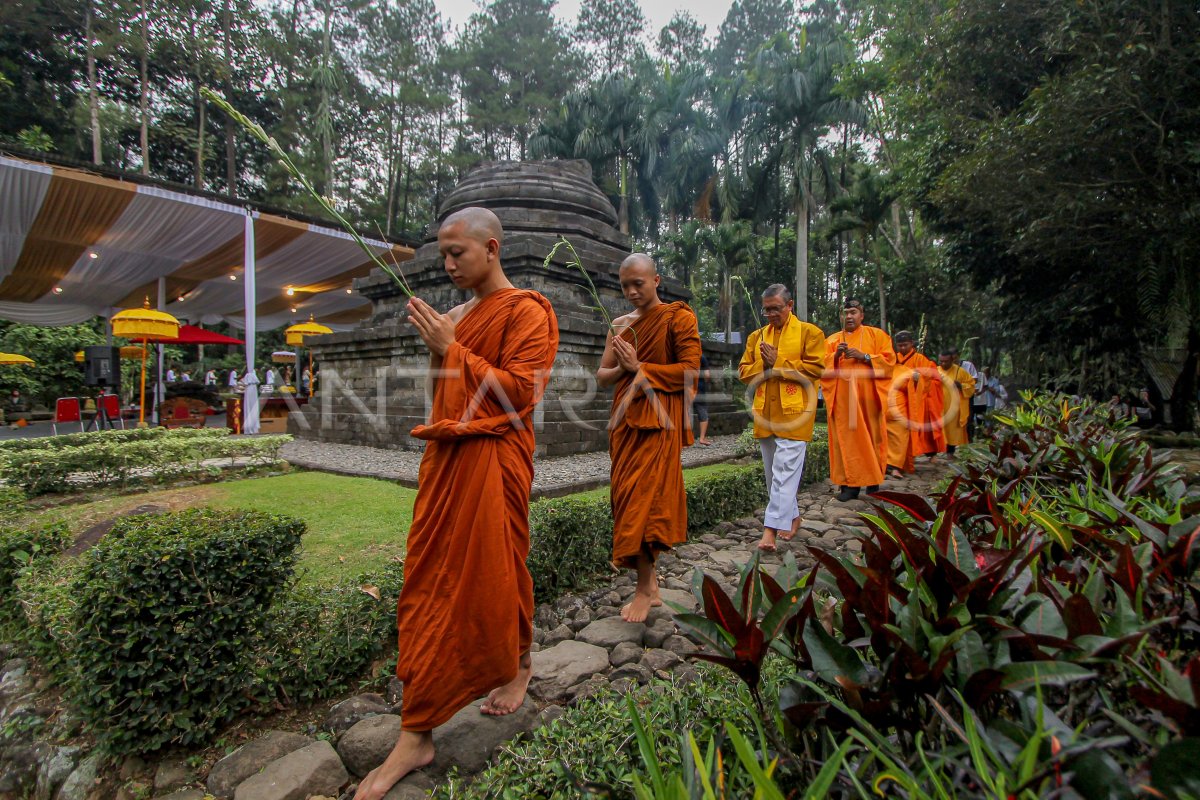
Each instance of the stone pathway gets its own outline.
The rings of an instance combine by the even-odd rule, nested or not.
[[[608,585],[585,594],[570,594],[536,608],[533,652],[534,676],[525,705],[515,714],[497,718],[482,716],[475,701],[435,732],[436,760],[427,768],[407,777],[384,800],[422,799],[452,766],[464,777],[480,772],[503,744],[559,717],[565,709],[609,686],[624,692],[659,678],[690,681],[696,674],[687,657],[697,646],[675,627],[669,607],[655,608],[645,624],[627,624],[619,618],[619,608],[634,592],[632,572],[617,575]],[[222,759],[210,771],[204,788],[215,797],[238,800],[351,799],[355,782],[384,760],[399,735],[402,688],[394,678],[387,696],[372,694],[355,696],[333,707],[324,725],[332,742],[281,731],[270,732]],[[689,609],[697,605],[690,591],[691,574],[698,567],[714,577],[731,593],[741,566],[752,556],[761,535],[761,517],[749,517],[724,523],[659,559],[659,570],[663,599]],[[781,542],[778,553],[765,555],[761,562],[769,568],[790,550],[802,566],[814,563],[806,544],[849,553],[857,549],[854,532],[865,528],[858,514],[871,508],[865,500],[837,503],[834,488],[824,481],[800,494],[803,525],[793,542]],[[946,472],[945,466],[922,463],[916,476],[884,483],[884,488],[926,494]],[[199,800],[203,795],[175,794],[171,800]]]
[[[412,487],[416,486],[421,453],[401,450],[383,450],[378,448],[300,440],[295,440],[282,448],[280,457],[295,466],[320,471],[394,481]],[[607,451],[548,458],[535,459],[532,493],[533,498],[558,496],[608,485],[610,469],[610,460]],[[707,447],[696,445],[683,450],[682,462],[685,468],[723,462],[736,458],[736,435],[712,437],[713,444]]]

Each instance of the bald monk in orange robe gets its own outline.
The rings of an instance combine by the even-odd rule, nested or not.
[[[858,300],[846,299],[843,310],[843,329],[826,339],[825,372],[822,377],[822,387],[827,410],[831,472],[831,482],[842,487],[837,499],[844,502],[857,498],[863,486],[870,495],[882,480],[887,460],[887,441],[885,411],[888,391],[895,360],[890,338],[883,330],[862,324],[863,308]]]
[[[943,377],[944,431],[947,452],[953,456],[957,447],[969,443],[968,426],[970,415],[970,398],[975,394],[975,380],[966,369],[956,362],[956,354],[952,351],[945,351],[939,354],[939,368]]]
[[[888,476],[903,477],[904,472],[915,472],[915,456],[946,451],[941,420],[943,406],[940,374],[935,363],[917,351],[912,332],[900,331],[893,338],[896,361],[887,405],[888,457]]]
[[[630,622],[644,622],[652,606],[662,605],[654,569],[658,554],[686,541],[687,509],[681,462],[682,447],[693,444],[688,409],[700,368],[701,347],[696,316],[684,302],[663,303],[657,292],[661,281],[652,258],[637,252],[626,258],[618,271],[623,293],[635,310],[615,320],[602,357],[597,379],[602,386],[616,385],[609,423],[614,566],[636,568],[637,582],[633,599],[621,611],[622,618]]]
[[[482,713],[502,716],[521,707],[531,674],[533,591],[526,563],[529,547],[528,504],[533,472],[534,437],[531,414],[543,391],[557,350],[557,319],[547,299],[534,292],[516,289],[504,275],[499,255],[503,232],[493,212],[470,207],[451,215],[441,224],[437,243],[454,286],[475,293],[468,302],[442,315],[417,297],[408,302],[409,319],[430,350],[434,395],[429,424],[416,426],[412,434],[428,442],[419,469],[419,488],[407,544],[404,585],[398,602],[398,676],[404,684],[401,734],[389,757],[360,783],[354,800],[380,800],[401,777],[430,763],[434,756],[432,731],[472,701],[486,694]]]

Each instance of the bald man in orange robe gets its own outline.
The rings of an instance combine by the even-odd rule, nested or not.
[[[696,316],[684,302],[663,303],[657,294],[661,279],[651,258],[636,252],[623,261],[619,273],[623,294],[635,310],[614,321],[596,377],[602,386],[616,385],[609,423],[614,566],[636,568],[637,582],[633,599],[621,611],[622,618],[630,622],[644,622],[652,606],[662,605],[654,569],[658,554],[686,541],[687,511],[681,461],[681,449],[694,441],[687,409],[699,374],[701,349]]]
[[[858,300],[846,299],[843,310],[843,329],[826,339],[826,370],[822,377],[822,387],[827,410],[831,472],[831,482],[842,487],[837,499],[844,502],[857,498],[864,486],[869,494],[877,490],[887,464],[887,439],[885,413],[888,391],[895,360],[890,338],[883,330],[862,324],[863,308]]]
[[[917,351],[913,335],[908,331],[899,331],[893,338],[896,361],[887,403],[887,428],[888,442],[887,475],[898,478],[915,471],[915,456],[945,451],[946,446],[942,428],[942,396],[940,374],[935,363]]]
[[[409,319],[430,350],[434,392],[431,419],[411,432],[427,442],[419,472],[419,488],[407,544],[404,585],[398,602],[398,676],[404,683],[401,734],[388,758],[360,782],[354,800],[380,800],[401,777],[430,763],[434,756],[432,731],[476,698],[486,695],[480,711],[493,715],[509,714],[521,707],[531,675],[533,592],[526,561],[529,549],[528,506],[533,470],[534,435],[531,416],[547,382],[558,344],[557,319],[547,299],[534,292],[516,289],[505,276],[499,257],[503,231],[493,212],[470,207],[451,215],[441,224],[437,243],[454,286],[474,292],[470,301],[442,315],[417,297],[408,302]]]

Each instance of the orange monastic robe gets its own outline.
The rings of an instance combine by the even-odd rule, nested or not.
[[[534,435],[531,416],[546,384],[558,345],[557,319],[548,301],[536,292],[506,288],[489,294],[457,323],[454,341],[445,356],[435,384],[430,424],[416,426],[411,435],[428,441],[419,469],[419,487],[407,547],[404,584],[398,603],[399,651],[396,674],[404,682],[403,727],[414,732],[434,729],[472,701],[515,677],[519,658],[532,644],[533,583],[525,563],[529,548],[528,504],[533,472]]]
[[[840,331],[826,338],[825,372],[821,379],[827,414],[831,471],[830,478],[834,485],[857,487],[877,485],[882,482],[887,460],[887,438],[884,412],[895,358],[890,337],[881,329],[869,326],[861,326],[852,333]],[[845,358],[835,361],[836,348],[843,341],[871,357],[871,365]]]
[[[939,374],[936,363],[914,350],[906,356],[896,355],[896,364],[887,403],[888,464],[909,472],[914,471],[914,456],[946,451],[941,419],[943,403]]]
[[[686,541],[687,513],[681,462],[681,447],[693,444],[693,436],[688,417],[688,403],[694,393],[700,364],[701,348],[695,314],[684,302],[657,305],[620,334],[628,341],[635,344],[642,367],[636,375],[623,375],[616,384],[610,418],[611,498],[614,523],[613,540],[613,563],[618,566],[634,567],[639,553],[648,552],[652,555]]]
[[[970,399],[975,394],[975,381],[967,371],[956,363],[947,370],[939,370],[943,376],[944,428],[946,445],[955,446],[966,445],[969,441],[967,426],[970,414]],[[961,391],[955,384],[961,385]]]

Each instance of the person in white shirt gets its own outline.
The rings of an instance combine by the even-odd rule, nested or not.
[[[236,369],[230,369],[228,379],[228,385],[231,389],[237,387],[239,380],[238,381],[239,376]]]
[[[165,378],[166,383],[174,383],[176,380],[176,373],[173,367],[168,367]]]
[[[953,359],[976,381],[976,391],[970,400],[970,414],[967,427],[969,441],[974,441],[979,424],[983,419],[987,409],[984,399],[980,395],[979,387],[980,383],[980,373],[978,369],[970,360],[960,360],[959,352],[956,347],[953,352]]]
[[[269,367],[266,372],[265,379],[265,385],[269,387],[274,387],[276,380],[276,373],[273,367]]]
[[[213,386],[217,384],[217,379],[216,370],[211,369],[206,372],[204,382],[206,386]]]

